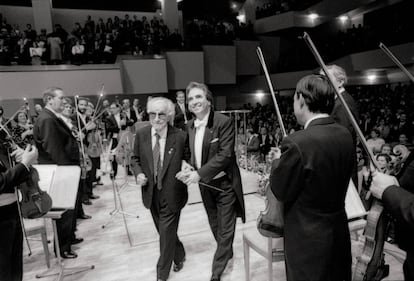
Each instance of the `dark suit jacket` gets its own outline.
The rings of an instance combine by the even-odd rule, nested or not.
[[[333,119],[329,117],[313,120],[307,129],[299,131],[283,139],[281,148],[282,154],[279,165],[271,174],[271,188],[277,199],[285,204],[284,214],[285,224],[285,251],[288,280],[351,280],[351,248],[347,217],[345,211],[345,197],[354,163],[355,149],[351,135],[347,129],[335,123]]]
[[[112,115],[108,116],[106,124],[106,128],[109,135],[109,133],[115,134],[113,133],[119,133],[120,130],[116,121],[115,117],[111,114]],[[121,120],[126,118],[126,125],[121,126],[121,130],[125,130],[128,126],[131,126],[135,123],[133,121],[127,118],[127,116],[126,116],[121,113]]]
[[[259,142],[260,152],[261,153],[265,156],[267,155],[270,150],[272,145],[272,141],[270,136],[269,134],[265,135],[261,135],[261,133],[258,137]],[[264,140],[263,142],[263,138],[265,138]]]
[[[414,152],[411,152],[398,176],[400,187],[390,187],[386,189],[383,195],[383,201],[386,208],[396,219],[396,240],[402,249],[408,252],[414,253],[414,239],[413,241],[414,233]]]
[[[182,209],[186,203],[188,198],[187,190],[187,186],[175,177],[178,172],[181,171],[181,161],[184,160],[188,161],[190,157],[190,153],[188,145],[188,138],[186,133],[171,126],[168,126],[167,136],[162,170],[159,176],[161,176],[162,188],[166,195],[168,205],[172,212],[176,212]],[[144,205],[147,209],[151,207],[154,188],[157,188],[156,182],[154,182],[154,171],[153,164],[151,126],[147,126],[138,130],[136,134],[134,146],[134,154],[132,158],[133,164],[134,174],[144,173],[148,180],[147,184],[142,187],[142,196]]]
[[[188,121],[192,119],[192,115],[191,114],[188,110],[187,106],[185,106],[185,113],[183,113],[183,112],[177,103],[175,105],[175,113],[174,122],[174,126],[183,130],[186,130],[185,117],[187,118],[187,122]]]
[[[217,112],[211,111],[205,131],[203,142],[202,157],[202,167],[197,171],[201,178],[201,182],[208,183],[213,180],[214,177],[222,171],[224,171],[231,183],[237,197],[237,207],[236,205],[237,216],[241,217],[243,222],[245,222],[245,211],[243,193],[240,172],[236,160],[234,148],[235,138],[234,126],[231,118]],[[195,163],[194,146],[194,139],[195,135],[194,120],[188,122],[188,128],[191,152],[191,163],[193,167],[196,167]]]
[[[351,132],[355,145],[356,143],[356,132],[353,127],[349,117],[345,109],[339,99],[340,98],[336,98],[335,100],[334,107],[332,111],[331,116],[337,123],[347,128]],[[344,91],[342,94],[355,119],[356,119],[357,123],[359,123],[359,116],[357,104],[353,98],[348,92]]]
[[[45,107],[40,114],[34,126],[33,130],[34,140],[40,156],[38,158],[39,164],[75,165],[80,165],[80,160],[79,147],[77,141],[70,130],[67,125],[52,112]]]
[[[132,125],[131,125],[132,127],[133,123],[137,122],[137,117],[135,112],[133,108],[131,108],[129,109],[130,113],[130,118],[128,118],[125,111],[124,112],[127,118],[131,120],[132,121]]]
[[[11,168],[9,168],[5,165],[4,164],[6,163],[1,163],[0,166],[0,194],[5,193],[14,193],[14,187],[22,183],[28,179],[29,173],[28,169],[22,164],[20,163]]]

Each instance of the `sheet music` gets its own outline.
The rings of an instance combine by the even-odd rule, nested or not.
[[[76,200],[80,177],[81,171],[79,166],[69,166],[47,165],[32,165],[39,172],[39,187],[50,195],[52,199],[52,208],[59,209],[74,209],[75,207]]]
[[[350,180],[350,181],[346,195],[345,202],[345,208],[347,215],[348,219],[352,219],[366,215],[366,211],[360,198],[358,193],[352,180]]]

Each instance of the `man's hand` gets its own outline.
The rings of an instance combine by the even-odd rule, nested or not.
[[[11,156],[14,157],[16,162],[20,162],[22,161],[22,157],[24,152],[24,150],[18,146],[17,145],[15,149],[11,154]]]
[[[395,185],[399,186],[398,180],[393,176],[388,175],[375,171],[372,175],[372,181],[370,189],[370,190],[375,198],[382,199],[383,192],[390,186]]]
[[[182,160],[181,172],[182,171],[187,172],[189,171],[193,171],[194,169],[193,167],[184,160]]]
[[[138,185],[143,186],[145,186],[147,184],[148,180],[144,173],[141,173],[137,175],[137,181],[136,181]]]
[[[34,146],[28,145],[23,153],[21,161],[22,165],[23,164],[27,167],[35,163],[38,157],[38,151],[36,147]]]
[[[198,183],[200,181],[200,177],[197,171],[190,171],[185,174],[184,182],[188,187],[191,184]]]
[[[94,122],[90,122],[85,125],[87,126],[85,126],[87,131],[88,131],[92,130],[96,128],[96,124]]]

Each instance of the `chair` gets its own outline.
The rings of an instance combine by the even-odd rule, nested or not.
[[[256,227],[248,229],[244,231],[243,236],[244,261],[245,271],[245,280],[250,281],[250,257],[249,253],[251,248],[266,259],[268,264],[268,280],[272,281],[273,270],[272,263],[284,260],[283,238],[267,238],[262,236],[258,231]],[[366,220],[362,219],[360,219],[349,222],[349,228],[351,235],[354,234],[356,235],[356,241],[359,237],[358,231],[363,230],[366,224]]]
[[[268,265],[268,280],[272,281],[273,270],[272,265],[273,262],[284,261],[283,242],[283,238],[267,238],[262,236],[258,231],[256,227],[254,227],[244,231],[243,236],[244,261],[245,269],[245,280],[248,281],[250,280],[250,257],[249,253],[251,248],[265,258],[266,258]]]
[[[48,242],[46,228],[46,223],[45,219],[24,219],[24,224],[27,237],[32,236],[40,233],[46,261],[46,264],[49,269],[50,267],[50,254],[48,246]]]

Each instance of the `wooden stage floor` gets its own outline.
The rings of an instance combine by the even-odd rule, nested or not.
[[[75,266],[95,265],[95,269],[85,272],[65,277],[64,280],[83,281],[148,281],[156,280],[156,264],[159,254],[158,237],[149,211],[143,206],[139,188],[133,184],[126,186],[121,195],[125,211],[139,215],[139,219],[126,217],[127,222],[132,238],[134,246],[129,245],[123,221],[120,215],[115,216],[112,222],[103,230],[101,226],[110,219],[109,213],[114,207],[112,186],[108,176],[103,176],[104,185],[95,188],[95,194],[99,195],[100,199],[94,201],[92,206],[84,206],[85,212],[94,218],[87,220],[81,220],[78,226],[77,236],[86,239],[83,243],[72,246],[78,254],[78,259],[64,260],[68,267]],[[215,242],[208,225],[206,214],[202,204],[192,204],[186,206],[182,211],[179,229],[179,235],[186,249],[186,260],[183,270],[177,273],[171,271],[169,281],[208,281],[211,274],[211,262],[215,249]],[[234,245],[234,258],[227,268],[222,278],[223,281],[238,281],[245,280],[244,269],[242,237],[244,232],[256,228],[256,219],[260,210],[264,209],[263,200],[255,194],[250,194],[245,196],[247,222],[243,224],[238,220]],[[41,242],[30,240],[33,254],[29,257],[25,248],[24,261],[24,281],[36,280],[35,275],[46,270],[46,266]],[[251,281],[267,281],[267,264],[264,258],[250,250]],[[385,280],[403,280],[402,266],[396,258],[387,254],[386,261],[390,266],[390,274]],[[284,262],[274,262],[273,267],[273,280],[286,280]],[[352,239],[353,256],[361,252],[363,237],[358,240]],[[394,246],[387,243],[386,248],[396,252],[400,257],[405,254]],[[50,222],[48,222],[48,238],[52,238]],[[118,177],[117,182],[121,184],[124,180],[122,174]],[[49,277],[37,280],[56,280]],[[51,265],[55,264],[56,259],[51,259]],[[53,253],[51,242],[48,249]],[[132,177],[128,178],[132,182]]]

